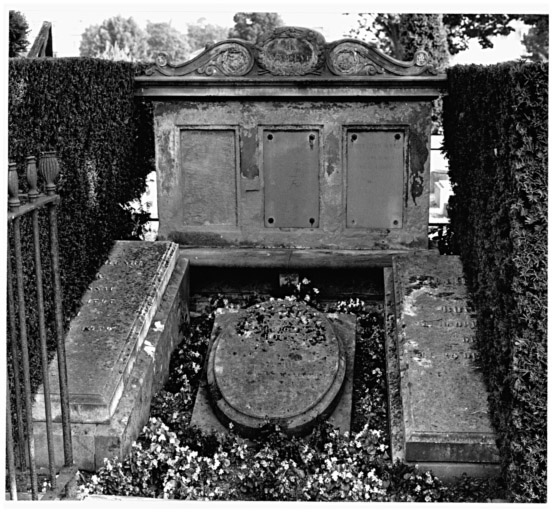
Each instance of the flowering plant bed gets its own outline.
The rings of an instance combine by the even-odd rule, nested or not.
[[[327,423],[321,423],[309,437],[287,437],[276,425],[252,446],[230,429],[229,434],[207,434],[189,425],[194,402],[209,341],[216,307],[244,308],[260,301],[250,297],[239,304],[230,304],[222,297],[215,298],[207,312],[193,314],[186,338],[173,354],[169,380],[164,389],[153,398],[149,423],[125,460],[106,460],[103,468],[93,475],[82,475],[81,493],[200,500],[263,500],[366,501],[487,501],[498,496],[497,482],[464,478],[453,485],[446,486],[430,473],[390,460],[387,419],[383,314],[378,306],[371,306],[357,299],[319,307],[315,301],[316,290],[303,280],[295,289],[296,311],[302,310],[302,301],[328,312],[353,313],[357,315],[358,329],[356,347],[351,433],[342,434]]]

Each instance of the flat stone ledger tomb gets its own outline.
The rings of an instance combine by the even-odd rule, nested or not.
[[[426,254],[413,254],[393,257],[393,269],[386,269],[386,313],[389,320],[387,342],[388,376],[392,456],[434,471],[439,477],[460,476],[464,471],[473,476],[497,473],[499,461],[495,435],[490,422],[487,393],[482,376],[478,369],[474,341],[475,319],[467,298],[461,263],[458,257]]]
[[[204,379],[199,391],[191,423],[203,428],[210,427],[219,430],[232,424],[235,431],[248,438],[254,438],[271,426],[276,425],[291,436],[308,434],[317,423],[332,416],[334,425],[343,430],[349,430],[351,410],[352,370],[354,355],[355,318],[350,315],[337,315],[331,322],[324,314],[301,302],[279,299],[258,304],[244,310],[226,311],[217,315],[212,342],[207,360]]]
[[[188,272],[187,261],[179,257],[177,244],[169,242],[148,242],[118,241],[82,299],[82,307],[71,323],[65,340],[70,415],[72,426],[75,461],[81,469],[92,469],[101,464],[104,456],[111,456],[110,448],[120,448],[123,433],[127,442],[132,436],[126,429],[132,423],[132,429],[139,431],[138,424],[147,419],[152,389],[160,386],[168,371],[168,359],[177,342],[182,321],[187,317]],[[61,413],[58,365],[57,356],[52,362],[49,369],[54,432],[60,429]],[[33,408],[37,445],[45,445],[45,422],[44,392],[42,388],[36,394]],[[101,426],[107,431],[100,436]],[[114,454],[121,454],[115,449]]]

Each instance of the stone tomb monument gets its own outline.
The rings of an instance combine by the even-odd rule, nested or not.
[[[474,340],[475,316],[469,305],[459,257],[421,254],[394,257],[393,267],[386,270],[386,299],[387,337],[386,342],[391,444],[392,456],[434,471],[442,477],[459,476],[464,472],[476,476],[499,473],[496,437],[490,422],[487,393],[482,375],[478,369]]]
[[[191,423],[209,431],[223,431],[231,423],[235,431],[248,438],[254,438],[272,425],[277,425],[289,435],[306,435],[320,420],[327,419],[343,432],[350,430],[356,323],[354,315],[336,314],[326,315],[302,303],[287,299],[273,299],[243,310],[221,309],[217,311],[209,352],[192,416]]]
[[[212,266],[279,265],[280,269],[292,268],[301,257],[313,268],[325,261],[343,263],[333,253],[297,254],[295,249],[349,250],[348,259],[379,257],[414,248],[427,248],[430,119],[431,101],[437,97],[445,79],[430,67],[426,52],[418,51],[410,63],[393,60],[366,43],[348,39],[327,44],[322,35],[310,29],[283,27],[269,34],[257,45],[237,39],[214,44],[188,63],[172,64],[161,54],[146,76],[136,78],[137,95],[153,99],[159,204],[160,238],[178,242],[192,265],[204,265],[207,256]],[[252,436],[267,422],[276,422],[292,433],[301,433],[322,417],[327,417],[340,398],[346,374],[352,372],[352,364],[347,367],[343,341],[333,335],[332,325],[322,316],[313,324],[323,326],[322,342],[311,345],[313,333],[299,332],[282,334],[282,317],[264,304],[265,334],[246,330],[232,313],[218,315],[204,381],[193,418],[198,424],[215,423],[213,415],[224,424],[233,423],[239,431]],[[211,419],[199,419],[201,410]],[[354,329],[345,338],[354,340]],[[258,316],[258,309],[244,314]]]
[[[73,449],[75,462],[80,469],[94,470],[102,466],[105,457],[123,456],[136,438],[149,417],[149,408],[152,394],[161,388],[168,374],[170,355],[179,341],[182,324],[187,319],[188,285],[189,274],[187,261],[178,255],[178,246],[171,242],[148,242],[118,241],[83,298],[79,313],[71,322],[66,338],[66,361]],[[61,407],[57,355],[49,366],[53,423],[53,434],[57,465],[63,465],[61,421]],[[33,407],[34,429],[37,466],[48,466],[44,389],[40,389],[35,396]]]
[[[387,56],[368,44],[348,38],[327,44],[322,35],[310,29],[286,27],[276,29],[256,45],[237,39],[216,43],[188,62],[172,65],[162,53],[146,75],[136,79],[136,95],[154,100],[157,182],[161,239],[171,240],[191,249],[185,253],[193,260],[194,248],[224,248],[357,249],[395,252],[427,248],[429,161],[432,100],[437,97],[447,81],[430,67],[426,52],[418,51],[411,62],[401,62]],[[220,250],[220,261],[239,253]]]
[[[193,268],[263,268],[274,270],[385,268],[387,317],[390,325],[387,339],[392,457],[428,466],[444,477],[465,471],[479,473],[496,470],[497,454],[487,412],[485,391],[465,341],[473,338],[473,328],[463,288],[448,286],[463,276],[458,261],[428,254],[430,132],[432,100],[446,89],[446,76],[431,68],[426,52],[417,51],[411,62],[396,61],[365,42],[348,39],[327,43],[319,33],[309,29],[282,27],[267,35],[257,44],[235,39],[215,43],[190,61],[174,65],[162,53],[145,75],[136,79],[136,95],[153,100],[161,239],[177,242]],[[343,367],[342,351],[351,335],[331,335],[333,325],[320,318],[320,345],[308,345],[316,334],[284,334],[278,306],[263,304],[263,323],[252,329],[259,308],[241,313],[222,311],[217,314],[209,356],[192,421],[205,428],[219,428],[231,422],[244,434],[253,436],[268,423],[278,423],[291,433],[307,431],[313,422],[341,410],[350,416],[345,403],[348,363]],[[347,431],[347,421],[339,423]]]

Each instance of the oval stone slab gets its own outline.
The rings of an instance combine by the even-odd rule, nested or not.
[[[262,303],[237,313],[214,342],[209,359],[207,375],[215,412],[227,423],[231,422],[238,427],[243,426],[250,433],[268,423],[278,423],[283,429],[298,433],[325,415],[329,415],[337,400],[345,376],[345,360],[344,353],[330,323],[324,315],[303,303],[281,299]]]

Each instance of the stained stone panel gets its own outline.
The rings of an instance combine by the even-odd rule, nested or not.
[[[347,228],[380,228],[391,229],[402,228],[404,175],[405,135],[404,129],[390,130],[360,129],[346,130],[346,151],[347,201],[346,208]]]
[[[183,177],[182,190],[183,195],[182,208],[184,224],[190,226],[206,226],[210,225],[225,226],[235,226],[237,222],[237,199],[236,178],[237,172],[236,129],[193,129],[181,129],[180,135],[181,169]]]
[[[313,129],[308,130],[274,129],[265,128],[262,132],[264,184],[265,194],[265,227],[281,228],[315,228],[319,226],[319,197],[320,141],[319,130]]]

